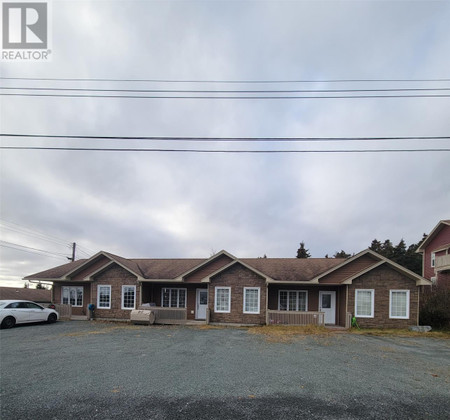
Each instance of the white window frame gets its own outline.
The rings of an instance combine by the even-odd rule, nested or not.
[[[231,311],[231,287],[217,286],[215,288],[215,296],[214,311],[217,313],[230,313]],[[227,307],[228,305],[228,310],[219,310],[217,309],[218,299],[218,291],[220,290],[228,290],[228,302]]]
[[[248,314],[260,314],[260,287],[244,287],[243,294],[244,295],[243,300],[243,313]],[[257,301],[257,310],[255,311],[246,311],[246,292],[250,290],[256,290],[258,294]]]
[[[187,306],[187,288],[181,288],[167,287],[163,287],[161,290],[161,307],[172,308],[186,308]],[[164,290],[171,290],[169,291],[176,290],[177,292],[177,306],[171,306],[172,293],[170,291],[169,296],[169,306],[163,306],[164,302]],[[182,289],[185,293],[185,301],[184,306],[179,306],[179,293]]]
[[[362,318],[374,318],[374,306],[375,290],[373,289],[356,289],[355,292],[355,317]],[[357,308],[358,300],[358,293],[361,292],[371,292],[371,314],[369,315],[362,315],[358,314]]]
[[[404,289],[402,290],[390,290],[389,312],[389,318],[394,319],[409,319],[410,298],[410,290],[406,290]],[[393,316],[392,313],[392,293],[394,292],[399,293],[406,293],[406,316]]]
[[[111,309],[111,299],[112,301],[111,292],[111,285],[98,285],[97,288],[97,309]],[[109,305],[107,306],[100,306],[100,292],[101,288],[108,288],[109,290]]]
[[[134,310],[136,306],[136,286],[134,285],[122,285],[122,290],[121,309],[124,310]],[[126,288],[131,289],[133,289],[134,293],[134,296],[133,307],[125,307],[124,302],[125,294],[125,290]]]
[[[431,255],[431,267],[433,267],[434,269],[435,265],[436,256],[435,252],[432,252]]]
[[[78,304],[72,305],[70,306],[75,307],[83,307],[84,295],[84,287],[82,286],[62,286],[61,291],[61,303],[64,304],[64,289],[67,289],[69,294],[68,295],[68,304],[70,304],[70,290],[73,289],[75,290],[75,302],[77,302],[77,292],[80,288],[82,293],[81,292],[82,300],[81,305],[76,305]]]
[[[296,295],[296,307],[295,311],[306,312],[308,311],[308,291],[306,290],[288,290],[284,289],[278,291],[278,310],[282,310],[281,307],[280,293],[282,292],[286,292],[287,294],[287,307],[285,311],[289,312],[290,311],[289,306],[289,294],[291,293],[295,293]],[[299,304],[300,300],[299,297],[299,293],[305,293],[306,298],[305,301],[305,310],[303,311],[299,310]]]

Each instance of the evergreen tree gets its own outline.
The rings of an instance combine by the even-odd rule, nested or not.
[[[302,242],[300,243],[300,247],[297,251],[297,258],[308,258],[311,256],[308,249],[305,249],[305,245],[304,242]]]
[[[333,256],[333,258],[348,258],[352,255],[351,254],[347,254],[344,250],[339,251],[341,252],[336,252]]]
[[[382,252],[382,246],[381,242],[376,239],[374,239],[369,247],[369,249],[371,249],[373,251],[381,254]]]

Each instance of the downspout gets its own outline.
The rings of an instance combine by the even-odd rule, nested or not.
[[[269,325],[269,321],[268,304],[269,295],[268,290],[269,285],[266,278],[266,310],[265,316],[266,320],[266,325]]]
[[[417,292],[418,296],[417,301],[417,324],[415,325],[419,325],[420,319],[420,286],[416,286],[417,288]]]

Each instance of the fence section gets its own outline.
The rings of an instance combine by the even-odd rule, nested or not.
[[[268,310],[267,317],[267,323],[270,325],[276,324],[289,325],[324,325],[324,312],[300,311],[284,311]]]

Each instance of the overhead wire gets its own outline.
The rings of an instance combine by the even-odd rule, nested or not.
[[[303,136],[305,137],[250,137],[238,136],[234,137],[216,136],[207,137],[195,136],[109,136],[87,135],[68,135],[13,133],[0,133],[0,137],[27,138],[68,139],[77,139],[82,140],[86,139],[93,140],[136,140],[159,141],[176,141],[199,142],[307,142],[368,141],[417,140],[449,140],[450,136],[375,136],[331,137]]]
[[[213,100],[282,100],[305,99],[383,99],[416,98],[449,98],[450,94],[418,94],[396,95],[348,95],[304,96],[306,95],[298,96],[210,96],[212,95],[205,96],[155,95],[95,95],[73,94],[56,94],[34,93],[0,93],[0,96],[19,97],[41,97],[64,98],[75,98],[124,99],[187,99],[192,100],[196,99]]]
[[[273,150],[244,150],[234,149],[236,150],[218,149],[179,149],[157,148],[97,148],[75,147],[48,147],[10,146],[1,146],[0,149],[5,150],[20,150],[65,151],[79,151],[102,152],[149,152],[190,153],[231,154],[229,153],[238,154],[275,154],[273,153],[284,154],[319,153],[371,153],[394,152],[450,152],[450,148],[406,149],[354,149],[314,150]]]
[[[239,79],[235,80],[225,79],[169,79],[121,78],[67,78],[61,77],[57,78],[47,77],[0,77],[0,80],[15,80],[38,81],[48,81],[93,82],[136,82],[140,83],[144,82],[149,83],[214,83],[218,84],[222,83],[227,84],[274,84],[297,83],[346,83],[399,82],[449,82],[450,78],[421,78],[413,79],[391,78],[384,78],[338,79],[315,79],[265,80],[245,80]]]

